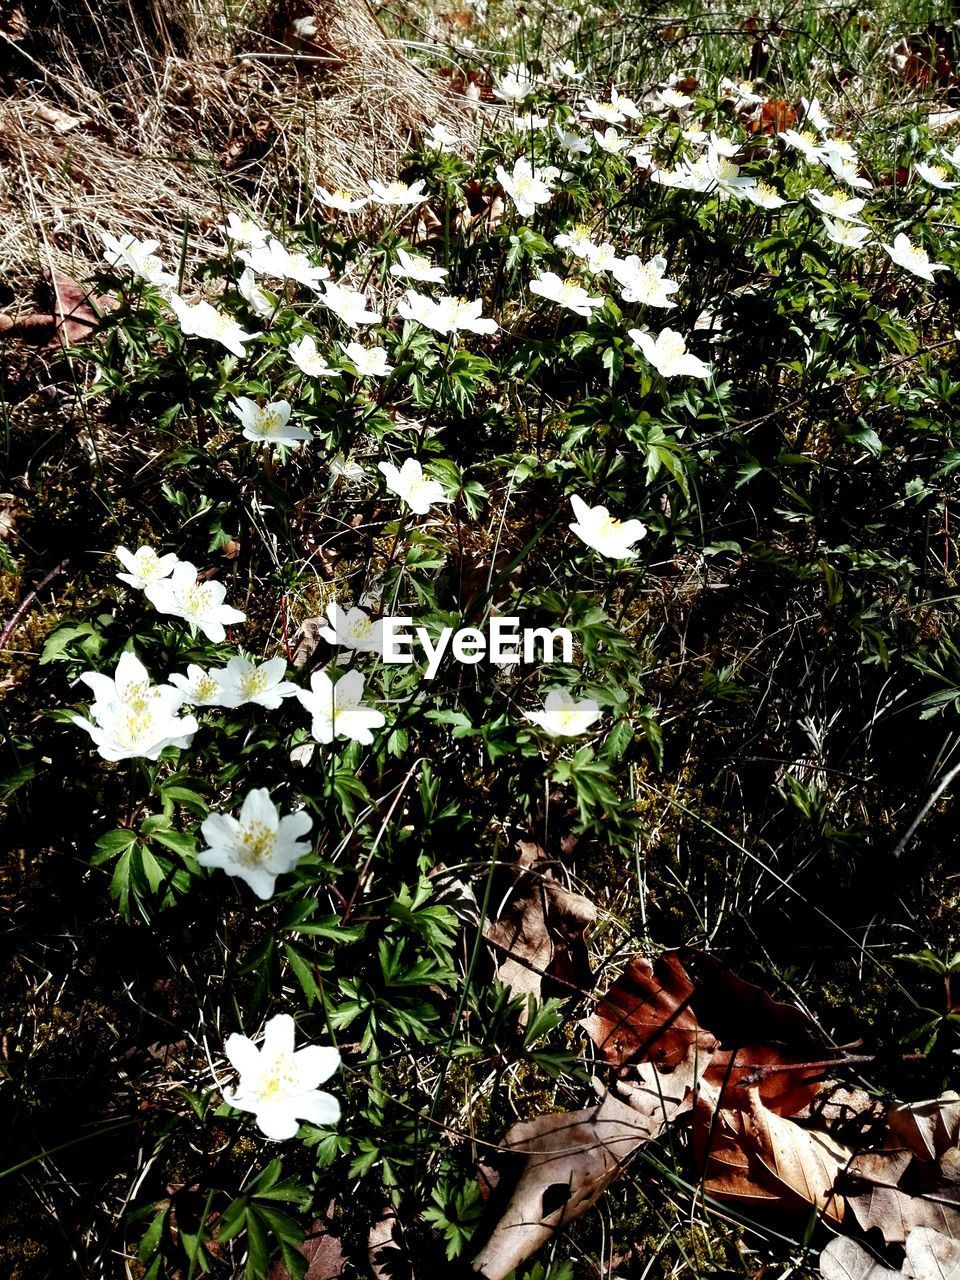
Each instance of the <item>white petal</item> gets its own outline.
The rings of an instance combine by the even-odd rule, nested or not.
[[[305,1092],[328,1080],[340,1068],[341,1060],[339,1052],[335,1047],[330,1046],[310,1045],[295,1053],[293,1063],[299,1089]]]
[[[263,1051],[272,1061],[283,1054],[293,1054],[294,1049],[295,1025],[293,1017],[288,1014],[279,1014],[270,1019],[266,1024],[264,1030]]]
[[[340,1103],[331,1095],[322,1091],[316,1091],[292,1100],[290,1105],[296,1108],[296,1113],[300,1118],[318,1126],[331,1126],[337,1124],[341,1115]]]
[[[232,1033],[225,1041],[225,1052],[232,1066],[242,1076],[254,1074],[259,1070],[260,1053],[253,1041],[246,1036],[238,1033]]]
[[[300,1124],[294,1112],[292,1102],[285,1100],[262,1106],[256,1111],[256,1123],[266,1137],[279,1141],[288,1140],[296,1136]]]

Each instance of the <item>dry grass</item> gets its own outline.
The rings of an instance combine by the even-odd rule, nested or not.
[[[394,177],[401,156],[417,133],[440,119],[464,133],[471,127],[470,105],[449,95],[440,81],[414,66],[384,34],[365,4],[318,2],[312,29],[248,32],[236,52],[197,1],[174,35],[155,17],[144,30],[144,10],[128,1],[132,50],[115,85],[94,83],[95,68],[64,31],[46,32],[45,58],[20,50],[21,77],[0,104],[0,270],[16,288],[51,266],[82,277],[100,256],[98,229],[130,231],[176,249],[184,225],[189,228],[188,249],[199,252],[221,239],[213,230],[226,207],[240,203],[259,214],[299,219],[310,205],[315,184],[356,190],[369,177]],[[118,32],[105,28],[102,11],[93,30],[107,60]]]

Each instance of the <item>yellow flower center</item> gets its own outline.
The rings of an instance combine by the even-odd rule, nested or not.
[[[209,584],[203,583],[196,583],[184,590],[182,594],[180,603],[188,613],[201,614],[211,606]]]
[[[195,688],[196,697],[201,701],[209,701],[214,699],[218,696],[219,690],[218,681],[207,672],[196,681]]]
[[[362,641],[368,638],[372,630],[373,625],[370,619],[365,617],[359,617],[350,624],[348,631],[348,639],[358,641]]]
[[[596,528],[597,533],[603,536],[615,536],[622,524],[621,520],[610,515],[610,513],[598,518]]]
[[[246,867],[257,867],[263,865],[273,854],[276,843],[276,833],[264,824],[259,822],[252,822],[240,828],[238,840],[237,857],[239,862]]]
[[[262,668],[246,672],[241,678],[240,684],[245,697],[250,698],[257,696],[266,690],[268,679],[267,672]]]
[[[263,409],[259,411],[258,422],[258,427],[265,435],[272,435],[282,428],[282,419],[280,413],[274,409]]]
[[[216,337],[221,338],[229,336],[235,327],[234,322],[227,316],[217,312],[213,319],[211,327],[213,333]]]
[[[661,335],[658,341],[658,345],[661,349],[665,358],[669,361],[674,361],[685,353],[686,349],[686,344],[684,339],[678,334],[672,333],[666,336]]]
[[[126,706],[123,716],[118,719],[116,726],[116,735],[119,742],[130,749],[140,743],[150,729],[152,718],[148,703],[140,702]]]
[[[264,1073],[257,1082],[257,1096],[264,1102],[271,1102],[295,1092],[296,1084],[296,1078],[289,1055],[284,1054],[276,1062],[271,1064],[268,1073]]]

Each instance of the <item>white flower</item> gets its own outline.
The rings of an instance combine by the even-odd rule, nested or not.
[[[609,154],[620,154],[628,144],[627,136],[621,134],[612,126],[608,126],[602,133],[598,130],[594,130],[594,137],[599,148]]]
[[[524,63],[517,63],[509,66],[505,75],[495,83],[493,93],[504,102],[513,103],[522,102],[536,90],[536,80]]]
[[[141,240],[129,233],[116,237],[107,232],[102,232],[102,238],[106,249],[104,260],[110,265],[116,267],[125,267],[149,283],[159,287],[172,286],[176,284],[177,276],[166,271],[162,261],[155,251],[159,246],[159,240]]]
[[[158,556],[151,546],[143,545],[134,553],[124,546],[115,547],[114,554],[128,572],[117,572],[116,577],[136,589],[142,589],[150,583],[169,577],[178,562],[178,557],[173,552]]]
[[[762,181],[757,181],[755,186],[744,187],[741,192],[744,198],[758,207],[767,210],[779,209],[788,203],[770,184]]]
[[[394,493],[417,515],[426,515],[432,504],[451,502],[441,484],[425,476],[421,464],[415,458],[407,458],[400,469],[388,461],[378,462],[378,469],[385,477],[388,490]]]
[[[238,291],[256,315],[262,318],[269,316],[273,313],[276,305],[276,298],[262,289],[257,283],[254,271],[248,265],[243,271],[238,281]]]
[[[408,290],[397,306],[397,312],[402,318],[411,319],[441,334],[454,334],[464,330],[484,334],[494,333],[498,327],[495,320],[481,317],[482,300],[470,301],[466,299],[443,296],[435,300]]]
[[[171,746],[183,749],[189,746],[199,726],[194,716],[179,716],[184,694],[172,685],[153,686],[146,670],[133,653],[125,652],[119,659],[114,678],[95,672],[85,672],[80,677],[93,691],[94,701],[90,709],[91,720],[74,714],[71,721],[89,733],[101,757],[109,761],[137,758],[157,759],[164,749]]]
[[[801,103],[804,114],[804,125],[823,135],[833,128],[832,123],[821,110],[818,98],[808,99],[802,96]]]
[[[708,137],[708,148],[716,155],[731,158],[739,152],[742,145],[740,141],[719,136],[715,131],[711,131]]]
[[[633,544],[646,536],[647,528],[641,521],[634,519],[622,521],[611,516],[605,506],[590,507],[577,495],[572,495],[570,500],[576,519],[568,526],[584,543],[604,556],[615,559],[628,559],[636,554]]]
[[[198,664],[188,664],[186,675],[174,673],[169,676],[170,683],[180,689],[183,695],[184,703],[194,706],[223,706],[223,692],[217,671],[204,671]]]
[[[335,601],[331,601],[326,607],[326,614],[331,626],[320,628],[318,634],[331,644],[355,651],[381,653],[383,648],[383,620],[372,621],[365,611],[355,606],[345,612]]]
[[[569,59],[558,60],[554,62],[551,69],[552,73],[555,77],[578,81],[582,79],[585,73],[579,69],[573,61]]]
[[[425,180],[421,179],[411,185],[396,181],[384,184],[376,180],[368,180],[367,184],[372,193],[372,201],[377,204],[388,206],[392,205],[411,206],[422,203],[427,197],[424,191]]]
[[[790,147],[800,152],[808,163],[815,164],[822,164],[824,159],[824,153],[817,135],[810,130],[800,132],[792,129],[784,129],[776,135]]]
[[[611,92],[611,102],[613,106],[624,114],[628,119],[639,120],[642,114],[640,109],[632,98],[621,94],[614,88]]]
[[[556,122],[555,128],[561,147],[565,152],[568,159],[572,159],[579,155],[588,155],[591,150],[591,143],[589,138],[566,130]]]
[[[361,704],[365,677],[355,669],[345,674],[335,684],[325,672],[316,672],[311,676],[311,691],[299,690],[297,697],[312,716],[311,733],[315,740],[323,744],[330,744],[338,735],[368,746],[373,742],[372,730],[384,726],[385,718],[381,712]]]
[[[656,167],[652,151],[646,146],[642,144],[638,144],[629,150],[626,154],[641,170],[654,170]]]
[[[652,176],[654,181],[661,185],[699,192],[709,192],[719,189],[722,198],[728,196],[740,198],[757,186],[757,179],[740,173],[740,167],[730,159],[730,155],[739,149],[737,144],[718,138],[713,134],[709,141],[707,151],[694,162],[683,161],[673,170],[655,170]]]
[[[921,248],[913,246],[909,239],[903,232],[896,236],[893,245],[883,243],[882,247],[886,250],[893,262],[916,276],[933,283],[935,271],[948,269],[946,264],[931,262],[926,251]]]
[[[949,190],[960,187],[960,182],[951,179],[947,169],[941,165],[924,162],[918,162],[915,166],[916,173],[928,184],[942,190]]]
[[[542,712],[524,712],[524,718],[537,725],[552,737],[569,737],[578,736],[588,731],[602,713],[596,700],[590,698],[576,700],[566,690],[555,689],[547,692]]]
[[[860,175],[855,162],[845,162],[835,165],[830,164],[829,160],[825,156],[825,160],[836,178],[854,189],[867,190],[872,189],[872,183],[866,178]]]
[[[595,246],[589,255],[586,261],[587,270],[593,274],[600,274],[611,271],[615,262],[618,261],[615,246],[607,241]]]
[[[325,281],[322,301],[344,323],[351,328],[355,328],[362,324],[379,323],[383,316],[378,312],[368,309],[366,299],[363,294],[349,287]]]
[[[310,430],[289,425],[291,407],[289,401],[281,400],[260,405],[248,397],[240,397],[228,406],[241,422],[243,437],[257,443],[287,445],[295,445],[312,438]]]
[[[556,247],[566,249],[578,259],[586,259],[595,252],[597,247],[590,233],[589,227],[584,224],[576,224],[570,231],[561,233],[555,237],[553,242]]]
[[[239,217],[236,213],[230,212],[228,216],[227,224],[219,228],[225,238],[242,246],[253,247],[266,244],[271,235],[269,231],[253,220]]]
[[[147,670],[133,652],[124,651],[120,657],[113,677],[93,671],[82,673],[78,678],[90,688],[94,696],[92,711],[95,718],[99,712],[116,703],[136,708],[158,699],[174,711],[182,704],[183,698],[180,691],[169,685],[154,686]]]
[[[761,104],[765,99],[763,95],[756,93],[753,81],[736,82],[724,76],[720,81],[719,90],[721,99],[731,101],[738,110]]]
[[[655,98],[660,110],[679,111],[692,104],[693,98],[671,87],[656,92]]]
[[[369,197],[356,195],[341,188],[331,192],[321,185],[317,185],[315,195],[318,201],[326,207],[341,212],[352,213],[357,212],[366,206],[369,202]]]
[[[277,1015],[266,1023],[262,1048],[258,1050],[251,1039],[239,1034],[228,1036],[225,1046],[226,1054],[241,1078],[237,1090],[223,1092],[229,1106],[254,1113],[258,1127],[269,1139],[282,1140],[296,1137],[300,1119],[320,1126],[335,1125],[341,1116],[337,1099],[316,1087],[331,1077],[340,1065],[340,1053],[333,1047],[313,1046],[294,1052],[295,1031],[293,1018],[288,1015]]]
[[[614,88],[609,101],[587,98],[580,113],[584,119],[595,120],[607,125],[623,124],[627,118],[639,119],[641,113],[631,98],[620,96]]]
[[[302,338],[288,347],[288,353],[296,366],[308,377],[335,377],[340,376],[340,370],[331,367],[323,356],[319,354],[315,340],[311,335],[306,335]]]
[[[310,844],[301,840],[312,827],[312,819],[303,809],[281,818],[266,788],[250,790],[243,803],[238,819],[226,814],[211,813],[200,826],[208,847],[196,855],[200,866],[218,868],[245,881],[262,900],[273,896],[277,876],[290,871],[300,859],[310,852]]]
[[[173,708],[151,700],[140,707],[117,703],[102,707],[96,721],[89,721],[80,716],[72,716],[73,722],[88,731],[101,757],[109,761],[137,758],[156,760],[164,749],[172,746],[181,749],[188,747],[199,725],[193,716],[179,717]]]
[[[224,603],[226,587],[217,580],[199,581],[196,568],[191,562],[180,561],[170,578],[147,586],[144,593],[158,612],[182,618],[197,628],[212,642],[221,643],[225,638],[225,626],[245,621],[246,614]]]
[[[578,315],[589,318],[593,309],[603,305],[603,298],[590,296],[584,288],[578,285],[574,281],[561,279],[555,272],[544,272],[528,286],[531,292],[574,312]]]
[[[665,378],[677,376],[688,376],[706,379],[713,375],[710,366],[688,352],[684,338],[673,329],[665,328],[655,338],[650,333],[635,329],[628,330],[629,336],[651,365]]]
[[[842,139],[823,139],[820,150],[822,163],[831,170],[835,178],[856,189],[870,189],[872,185],[869,180],[859,175],[857,167],[858,163],[856,154],[850,143]]]
[[[869,227],[835,220],[825,215],[822,220],[827,237],[833,242],[843,248],[856,250],[864,248],[871,238],[871,231]]]
[[[392,372],[394,367],[387,362],[387,351],[381,346],[366,347],[358,342],[352,342],[348,344],[341,344],[345,354],[354,367],[358,375],[368,377],[386,377]]]
[[[427,146],[442,152],[450,152],[456,150],[460,143],[459,137],[448,129],[441,123],[437,123],[432,128],[427,138]]]
[[[611,265],[610,270],[621,287],[621,295],[624,301],[638,303],[665,309],[673,308],[676,304],[668,296],[679,289],[679,285],[675,282],[665,278],[666,260],[658,255],[644,264],[637,255],[630,255],[624,259],[617,259]]]
[[[237,321],[218,310],[207,301],[201,301],[192,305],[187,303],[175,293],[169,300],[184,335],[217,341],[237,357],[246,356],[245,344],[259,335],[244,331]]]
[[[840,190],[828,195],[813,187],[808,193],[811,202],[821,213],[842,221],[855,222],[861,222],[860,214],[866,203],[865,199],[857,197],[846,197]]]
[[[441,281],[448,273],[447,269],[433,265],[425,256],[414,254],[409,254],[401,247],[397,247],[398,262],[390,267],[389,271],[391,275],[421,282],[428,282],[432,283]]]
[[[282,657],[272,658],[260,664],[236,655],[229,660],[225,668],[218,670],[215,674],[220,684],[223,696],[221,706],[233,708],[248,704],[254,704],[269,709],[276,709],[283,699],[296,695],[299,687],[285,680],[286,662]]]
[[[848,140],[841,138],[823,139],[821,146],[821,151],[824,157],[837,164],[848,163],[855,163],[857,159],[855,148]]]
[[[747,191],[756,187],[757,179],[740,173],[740,167],[727,157],[710,148],[704,158],[708,172],[716,185],[724,195],[744,197]]]
[[[304,252],[290,252],[279,240],[271,237],[267,243],[243,250],[237,255],[256,273],[284,280],[290,279],[317,292],[320,282],[330,278],[328,267],[314,265]]]
[[[521,217],[532,217],[538,205],[545,204],[551,200],[553,195],[552,184],[547,171],[541,171],[540,175],[535,174],[530,161],[523,156],[515,161],[512,173],[508,173],[503,166],[497,166],[496,177],[506,193],[514,203]]]
[[[332,478],[336,480],[342,479],[348,482],[354,482],[365,478],[365,471],[358,463],[346,458],[342,452],[334,456],[329,462],[329,471]]]

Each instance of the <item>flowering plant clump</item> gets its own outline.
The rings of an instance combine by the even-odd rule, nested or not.
[[[872,1033],[833,1018],[840,973],[882,1011],[903,988],[904,940],[949,987],[954,941],[943,911],[907,912],[900,877],[876,871],[953,761],[960,711],[956,535],[960,154],[956,123],[912,103],[884,116],[877,86],[892,72],[889,42],[833,10],[790,56],[786,28],[755,17],[737,36],[695,29],[678,12],[614,66],[607,9],[561,9],[542,19],[491,2],[449,17],[464,68],[464,120],[427,120],[409,151],[342,191],[320,170],[291,192],[237,186],[209,225],[144,239],[117,225],[95,228],[103,264],[90,289],[111,304],[71,361],[87,417],[77,451],[84,526],[57,532],[47,570],[78,575],[46,629],[22,637],[42,676],[43,705],[12,721],[9,779],[25,851],[41,829],[69,860],[78,908],[90,900],[130,1039],[116,1059],[150,1084],[87,1120],[135,1123],[139,1167],[97,1189],[97,1205],[122,1203],[123,1243],[103,1247],[142,1277],[311,1275],[314,1239],[342,1242],[353,1266],[386,1205],[400,1218],[412,1275],[467,1264],[493,1230],[473,1166],[513,1123],[562,1106],[595,1124],[589,1080],[610,1066],[623,1097],[646,1081],[629,1041],[595,1051],[581,1033],[600,973],[681,945],[743,953],[824,1020],[823,1034],[847,1045]],[[672,1275],[690,1269],[684,1225],[704,1209],[698,1186],[660,1149],[606,1224],[564,1217],[566,1173],[540,1193],[540,1262],[518,1245],[489,1276],[649,1275],[637,1242],[663,1238]],[[809,1215],[794,1237],[730,1219],[696,1264],[718,1276],[752,1250],[805,1276]],[[955,1013],[916,1030],[931,1078],[954,1059]],[[904,1065],[878,1032],[868,1084],[892,1097]],[[777,1013],[765,1034],[696,1025],[725,1051],[782,1042]],[[22,461],[53,502],[63,493],[39,444]],[[692,1148],[720,1160],[694,1108]],[[757,1097],[781,1096],[752,1060]],[[295,50],[320,48],[302,19]],[[525,1130],[504,1145],[540,1152]]]

